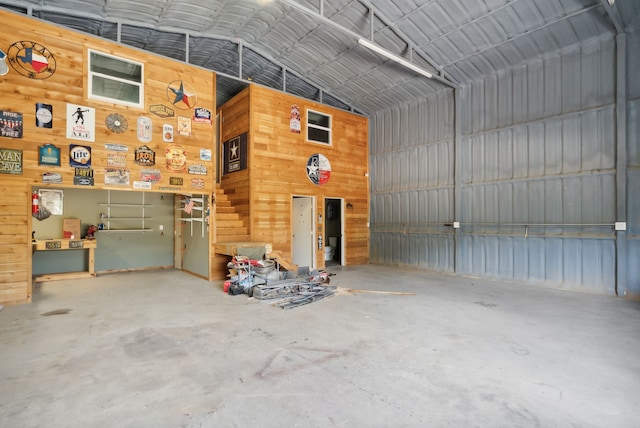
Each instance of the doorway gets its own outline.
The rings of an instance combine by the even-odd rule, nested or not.
[[[315,269],[314,250],[314,221],[314,197],[293,196],[292,201],[292,262],[300,266],[306,266],[310,269]]]
[[[344,245],[343,214],[343,199],[339,198],[326,198],[324,208],[326,245],[324,254],[326,266],[337,265],[344,265]]]

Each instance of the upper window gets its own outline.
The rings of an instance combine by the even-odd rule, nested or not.
[[[112,102],[119,104],[137,107],[144,108],[143,64],[94,51],[89,50],[89,76],[88,80],[89,98]]]
[[[331,116],[326,114],[310,110],[307,110],[307,140],[313,142],[321,143],[331,145]]]

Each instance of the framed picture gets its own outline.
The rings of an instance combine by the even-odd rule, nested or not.
[[[63,215],[63,190],[43,189],[39,189],[40,204],[48,209],[52,215]]]

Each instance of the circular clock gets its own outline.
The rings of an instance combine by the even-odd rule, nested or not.
[[[128,122],[125,117],[117,113],[113,113],[108,115],[105,122],[108,129],[115,133],[122,133],[127,130],[128,126]]]

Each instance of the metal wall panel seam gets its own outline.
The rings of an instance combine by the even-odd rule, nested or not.
[[[620,222],[626,222],[627,218],[627,165],[627,85],[626,62],[627,52],[626,33],[617,34],[616,41],[617,63],[616,84],[616,149],[617,153],[616,160],[616,220]],[[616,295],[627,296],[627,258],[625,230],[617,230],[616,237]]]

